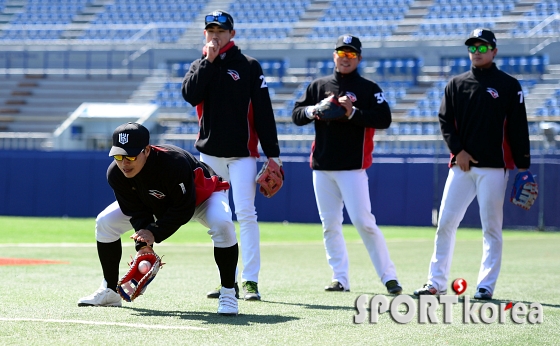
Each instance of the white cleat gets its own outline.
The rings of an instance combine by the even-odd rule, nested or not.
[[[122,299],[119,294],[112,290],[107,288],[102,285],[99,289],[92,294],[88,296],[82,298],[78,300],[78,306],[99,306],[122,307]]]
[[[219,315],[229,315],[234,316],[238,315],[238,301],[235,295],[236,293],[234,288],[230,288],[230,289],[222,287],[220,290],[219,302],[218,311],[217,311]]]

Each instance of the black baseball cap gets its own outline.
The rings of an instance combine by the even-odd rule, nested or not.
[[[112,147],[108,156],[120,155],[131,156],[137,156],[149,144],[150,136],[148,129],[142,125],[137,123],[128,122],[117,127],[114,132],[112,138]]]
[[[233,30],[234,25],[234,21],[231,15],[223,10],[217,10],[210,13],[205,16],[205,30],[211,25],[217,25],[226,30]]]
[[[354,50],[358,53],[361,54],[361,43],[358,37],[346,34],[347,35],[341,35],[338,39],[335,48],[335,50],[346,47]]]
[[[494,33],[491,31],[487,29],[483,28],[478,28],[473,30],[469,36],[469,38],[465,41],[465,45],[469,46],[470,45],[477,41],[482,41],[488,43],[494,48],[496,47],[497,43],[497,41]]]

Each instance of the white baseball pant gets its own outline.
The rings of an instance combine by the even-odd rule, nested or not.
[[[255,204],[256,184],[255,180],[257,173],[256,158],[252,157],[236,157],[230,158],[216,157],[201,153],[200,156],[200,161],[204,162],[210,166],[214,171],[230,183],[232,187],[232,194],[235,211],[240,230],[240,244],[243,269],[241,276],[242,281],[249,281],[258,282],[258,277],[260,269],[260,232],[257,220]]]
[[[428,283],[440,290],[446,290],[455,243],[456,231],[468,208],[476,195],[478,201],[483,235],[483,254],[477,282],[477,288],[484,288],[493,293],[501,267],[502,247],[503,204],[508,178],[508,171],[502,168],[485,168],[473,167],[467,172],[462,171],[458,166],[453,166],[449,171],[444,190],[441,203],[433,253],[428,276]]]
[[[215,247],[224,248],[234,246],[237,242],[235,231],[235,227],[232,221],[231,211],[226,191],[218,191],[211,194],[208,199],[196,207],[192,220],[197,221],[209,229],[208,233],[211,237]],[[96,240],[103,243],[109,243],[117,241],[123,234],[132,229],[130,222],[130,216],[123,214],[119,206],[118,202],[115,201],[104,209],[97,217],[96,222]]]
[[[396,269],[390,258],[385,239],[376,222],[375,216],[371,212],[371,203],[369,193],[368,176],[364,169],[358,170],[332,171],[313,170],[313,182],[317,205],[322,224],[327,260],[333,271],[332,279],[340,282],[346,289],[350,289],[349,276],[349,263],[346,245],[342,232],[343,216],[343,207],[345,206],[351,221],[358,231],[366,248],[377,273],[383,284],[390,280],[397,280]]]

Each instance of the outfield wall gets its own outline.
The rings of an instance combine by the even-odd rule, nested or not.
[[[86,152],[0,151],[0,215],[24,216],[81,217],[95,217],[105,206],[114,201],[114,197],[106,179],[106,170],[111,160],[105,152]],[[447,157],[375,155],[373,165],[368,170],[372,210],[380,225],[432,226],[433,210],[438,208],[448,170]],[[285,184],[281,191],[270,200],[257,193],[256,205],[260,221],[282,221],[308,223],[320,223],[312,186],[312,174],[307,157],[297,156],[283,157],[286,176]],[[560,185],[560,155],[544,155],[533,159],[532,171],[540,185],[540,195],[531,211],[524,211],[508,202],[513,172],[510,176],[504,212],[504,227],[549,227],[560,228]],[[478,207],[476,199],[469,208],[461,226],[480,227]],[[345,222],[349,221],[345,212]]]

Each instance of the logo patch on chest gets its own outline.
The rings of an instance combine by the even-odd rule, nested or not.
[[[163,193],[157,190],[148,190],[149,195],[151,195],[157,198],[158,199],[162,199],[166,197]]]
[[[491,96],[495,99],[499,97],[499,95],[497,91],[498,90],[496,90],[492,88],[487,88],[487,92],[490,93]]]
[[[355,103],[357,100],[357,96],[353,93],[348,91],[347,90],[346,95],[350,100],[351,102]]]
[[[230,70],[232,69],[228,70],[227,72],[233,79],[234,80],[236,81],[240,79],[240,76],[238,72],[234,70]]]

